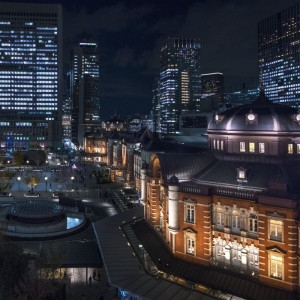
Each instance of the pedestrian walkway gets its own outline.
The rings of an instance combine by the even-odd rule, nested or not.
[[[115,288],[108,285],[105,271],[102,267],[101,269],[97,269],[97,274],[99,270],[100,272],[100,280],[96,274],[96,279],[91,279],[91,283],[87,278],[87,283],[84,282],[80,283],[77,282],[73,284],[71,283],[67,288],[67,295],[66,300],[99,300],[102,295],[104,300],[114,299],[118,299],[117,291]],[[93,274],[89,275],[93,277]]]

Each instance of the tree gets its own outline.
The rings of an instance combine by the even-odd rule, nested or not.
[[[16,173],[15,172],[11,172],[5,171],[4,172],[0,172],[0,192],[4,192],[4,191],[8,185],[10,180],[14,177]]]
[[[32,175],[33,176],[29,176],[24,179],[25,183],[27,184],[30,189],[31,187],[31,191],[33,191],[33,188],[37,185],[39,184],[40,180],[40,178],[36,176]]]
[[[29,272],[29,263],[33,258],[30,254],[25,254],[20,246],[12,243],[1,243],[0,250],[0,299],[18,299],[22,292],[22,284],[27,276]]]
[[[14,152],[13,156],[13,160],[16,165],[23,165],[25,160],[25,156],[24,155],[21,151],[16,151],[18,152]]]

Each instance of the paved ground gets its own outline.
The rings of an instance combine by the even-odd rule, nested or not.
[[[38,199],[45,200],[58,201],[57,197],[53,197],[53,192],[62,192],[66,195],[75,198],[81,199],[85,205],[92,213],[90,218],[92,222],[114,215],[119,211],[127,210],[128,208],[123,203],[119,192],[123,185],[120,183],[113,183],[97,185],[95,179],[90,172],[94,169],[99,170],[95,165],[89,164],[77,164],[78,170],[72,170],[70,166],[58,166],[60,167],[49,166],[39,167],[38,171],[34,171],[29,167],[16,171],[11,166],[10,171],[17,172],[15,177],[10,181],[10,186],[6,191],[14,196],[16,200],[20,199],[25,200],[24,195],[29,189],[24,180],[27,176],[34,175],[40,177],[40,183],[33,189],[41,194]],[[64,262],[67,264],[74,262],[78,263],[78,268],[69,268],[68,272],[71,279],[67,287],[67,300],[99,300],[101,295],[105,299],[118,299],[117,291],[107,283],[107,279],[96,242],[93,230],[90,224],[89,228],[84,231],[66,238],[52,241],[21,241],[17,242],[28,252],[37,253],[42,249],[53,251],[64,248]],[[88,262],[91,266],[95,261],[96,268],[88,268],[80,267],[84,262]],[[89,276],[93,276],[94,269],[97,273],[96,280],[89,281]],[[98,280],[98,273],[100,273],[100,280]],[[20,180],[16,179],[20,176]]]

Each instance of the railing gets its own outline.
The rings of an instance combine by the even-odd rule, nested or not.
[[[186,183],[182,185],[180,185],[180,192],[187,193],[196,194],[200,194],[202,190],[199,186],[193,183]]]
[[[228,196],[236,198],[241,198],[246,199],[255,200],[256,196],[255,194],[247,191],[240,191],[225,189],[218,188],[217,187],[216,192],[217,195]]]

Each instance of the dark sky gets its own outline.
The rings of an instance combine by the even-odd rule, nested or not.
[[[135,112],[146,113],[151,109],[152,86],[155,78],[159,73],[159,59],[160,47],[164,39],[169,36],[199,38],[201,42],[202,52],[202,73],[213,72],[223,72],[226,87],[256,78],[257,74],[257,23],[262,19],[291,6],[300,0],[209,0],[205,1],[181,0],[147,0],[123,1],[111,0],[107,1],[95,0],[61,0],[64,10],[64,57],[67,67],[70,60],[70,49],[84,38],[91,42],[98,42],[101,58],[101,97],[104,119],[113,114],[115,110],[124,117]],[[59,1],[27,1],[25,2],[59,3]]]

